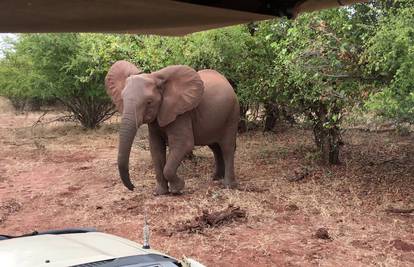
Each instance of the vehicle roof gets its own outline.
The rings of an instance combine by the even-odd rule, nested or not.
[[[48,266],[48,267],[77,265],[123,257],[138,255],[143,255],[151,253],[160,254],[160,252],[149,249],[142,249],[141,245],[126,239],[116,236],[99,232],[90,232],[87,233],[51,235],[51,234],[23,237],[0,241],[0,252],[1,266],[17,267],[35,266],[39,267]]]
[[[280,16],[295,17],[298,13],[346,4],[351,4],[357,2],[364,2],[364,0],[287,0],[283,1],[259,0],[240,1],[236,0],[216,0],[212,1],[198,0],[116,0],[70,0],[1,0],[0,5],[0,32],[14,33],[23,32],[100,32],[123,33],[138,33],[168,35],[182,35],[198,31],[255,21],[268,19]]]

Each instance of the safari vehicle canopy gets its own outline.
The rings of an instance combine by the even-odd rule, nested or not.
[[[76,0],[1,0],[0,5],[0,32],[16,33],[23,32],[95,32],[128,33],[140,33],[166,35],[182,35],[193,32],[232,25],[284,16],[293,18],[299,13],[361,2],[364,0],[255,0],[242,1],[238,0],[180,0],[176,1],[168,0]]]

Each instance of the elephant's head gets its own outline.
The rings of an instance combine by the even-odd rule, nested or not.
[[[122,114],[118,154],[118,169],[123,183],[129,190],[133,190],[134,187],[130,180],[129,169],[129,158],[132,144],[138,128],[142,123],[151,123],[157,120],[159,126],[164,127],[173,122],[177,116],[195,108],[200,102],[204,89],[204,85],[197,72],[189,67],[180,65],[167,67],[156,72],[149,74],[142,73],[139,69],[132,64],[126,61],[117,61],[110,69],[106,77],[105,82],[108,94],[110,95],[117,108]]]

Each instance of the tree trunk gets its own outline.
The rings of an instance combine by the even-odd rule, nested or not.
[[[238,126],[238,132],[241,133],[247,132],[248,129],[247,124],[247,112],[249,108],[248,105],[243,105],[245,104],[240,103],[240,120]]]
[[[9,98],[13,106],[17,113],[23,112],[25,109],[26,103],[27,105],[27,100],[24,98],[15,97],[11,97]]]
[[[38,98],[30,98],[32,99],[28,99],[26,105],[26,110],[29,111],[40,111],[42,104],[42,100]]]
[[[330,129],[317,127],[314,127],[314,132],[315,142],[321,153],[321,159],[324,164],[329,164],[336,165],[340,164],[339,155],[340,151],[340,147],[342,144],[340,136],[340,130],[336,127]]]
[[[294,119],[293,112],[289,111],[287,107],[286,106],[282,106],[280,109],[281,116],[283,120],[287,121],[290,125],[292,125],[296,124],[295,117]]]
[[[327,127],[323,124],[327,121],[327,116],[325,107],[321,106],[316,114],[317,115],[316,122],[314,119],[313,131],[314,135],[315,143],[321,153],[321,159],[324,164],[329,164],[336,165],[340,164],[339,156],[340,152],[340,148],[342,144],[341,135],[340,129],[338,125]]]
[[[99,127],[101,123],[110,118],[116,111],[112,103],[106,100],[82,95],[83,96],[74,97],[66,99],[58,99],[63,105],[69,109],[69,110],[85,129],[95,129]]]
[[[265,104],[265,113],[264,131],[272,131],[275,127],[277,123],[278,119],[279,121],[280,112],[277,104],[270,102],[269,102]]]

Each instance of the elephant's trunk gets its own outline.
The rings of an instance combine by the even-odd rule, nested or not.
[[[137,121],[137,115],[133,114],[124,113],[121,124],[119,141],[118,158],[118,168],[121,179],[123,183],[129,190],[133,191],[134,187],[130,179],[129,168],[129,159],[132,145],[136,134],[138,129],[142,123],[141,121]]]

